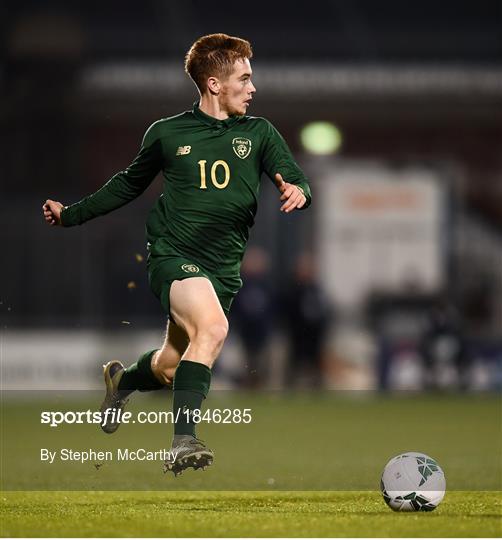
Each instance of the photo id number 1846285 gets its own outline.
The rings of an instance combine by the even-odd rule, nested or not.
[[[197,409],[190,410],[184,407],[181,413],[186,416],[187,422],[192,422],[196,424],[204,422],[208,423],[227,424],[233,423],[237,424],[241,423],[248,424],[252,421],[252,412],[250,408],[242,409],[208,409],[204,411]]]

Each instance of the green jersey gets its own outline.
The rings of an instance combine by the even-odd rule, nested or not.
[[[285,141],[275,128],[263,117],[237,116],[222,120],[206,115],[196,103],[191,111],[155,122],[146,132],[139,154],[127,169],[115,175],[97,192],[64,209],[61,216],[63,226],[77,225],[118,208],[137,197],[147,188],[159,171],[163,173],[164,191],[150,212],[146,226],[150,260],[170,257],[184,257],[203,267],[217,276],[230,277],[239,275],[240,264],[257,208],[261,173],[265,172],[272,180],[277,172],[288,182],[298,185],[303,191],[307,199],[305,207],[310,204],[311,194],[305,175],[294,160]]]

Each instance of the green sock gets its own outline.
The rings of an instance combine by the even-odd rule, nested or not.
[[[118,386],[118,391],[131,392],[136,390],[143,391],[148,391],[157,390],[163,388],[164,386],[156,377],[153,372],[151,366],[151,362],[153,355],[158,349],[155,349],[147,352],[140,357],[136,363],[127,368],[123,374]]]
[[[193,411],[196,409],[201,409],[202,402],[205,398],[209,390],[211,375],[211,370],[206,365],[196,362],[186,360],[182,360],[179,365],[175,373],[173,384],[173,408],[174,418],[178,420],[175,422],[174,431],[174,435],[191,435],[195,437],[195,426],[192,415],[187,415],[185,411]]]

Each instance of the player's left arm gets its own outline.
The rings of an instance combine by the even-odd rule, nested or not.
[[[302,170],[295,161],[289,148],[285,140],[270,122],[266,121],[266,131],[262,154],[262,164],[263,168],[267,174],[276,185],[280,193],[280,199],[283,204],[279,210],[288,213],[296,209],[303,209],[308,207],[311,202],[311,191],[307,178]]]

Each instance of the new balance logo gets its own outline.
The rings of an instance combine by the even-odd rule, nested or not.
[[[176,156],[185,155],[189,154],[191,150],[191,146],[181,146],[177,148]]]

